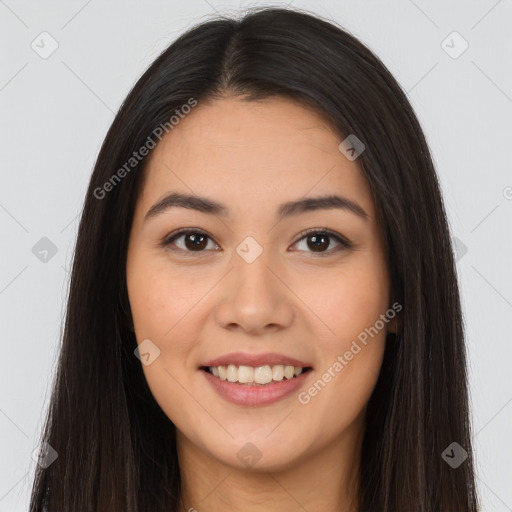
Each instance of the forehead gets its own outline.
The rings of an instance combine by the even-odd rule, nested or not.
[[[357,163],[346,158],[338,148],[343,139],[320,114],[292,100],[274,97],[266,100],[246,101],[236,98],[228,98],[199,104],[166,134],[153,151],[147,163],[142,193],[139,200],[147,211],[153,202],[166,193],[173,190],[207,196],[234,206],[233,210],[247,206],[253,201],[261,206],[309,196],[338,192],[355,200],[373,217],[373,202],[369,187]]]

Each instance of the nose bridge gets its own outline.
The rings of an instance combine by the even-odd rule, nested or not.
[[[271,282],[276,279],[268,268],[272,266],[271,257],[271,251],[268,247],[264,247],[251,237],[247,237],[236,249],[236,255],[233,259],[233,277],[235,281],[235,288],[239,294],[239,299],[246,299],[252,296],[255,298],[259,297],[269,301],[274,294],[280,292],[276,289],[276,283]]]
[[[276,262],[272,262],[272,251],[263,247],[254,240],[246,239],[237,247],[233,260],[233,267],[227,282],[228,290],[217,309],[217,321],[224,327],[235,324],[248,331],[255,331],[269,325],[285,325],[289,323],[293,315],[293,309],[286,292],[286,288],[275,275]]]

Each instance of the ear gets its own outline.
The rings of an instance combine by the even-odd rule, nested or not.
[[[396,317],[389,321],[387,330],[388,332],[396,334],[397,332],[397,321]]]
[[[402,307],[397,311],[391,306],[389,306],[389,310],[395,311],[395,316],[389,320],[387,330],[390,333],[396,334],[401,331],[402,325]],[[393,300],[392,299],[391,304],[395,305],[397,301]]]

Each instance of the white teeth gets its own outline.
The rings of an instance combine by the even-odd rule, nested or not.
[[[247,366],[243,366],[241,365],[238,369],[238,382],[243,383],[250,383],[254,381],[254,368]]]
[[[255,368],[254,373],[254,382],[258,383],[259,384],[266,384],[272,381],[272,371],[271,366],[267,365],[266,366],[262,366]]]
[[[231,364],[227,366],[227,380],[230,382],[236,382],[238,379],[238,369],[235,365]]]
[[[273,380],[278,381],[279,381],[283,380],[284,376],[284,366],[282,365],[274,365],[272,369],[272,374]]]
[[[222,380],[227,380],[232,383],[237,382],[243,384],[264,385],[274,381],[282,381],[284,378],[288,380],[298,376],[303,372],[303,368],[290,365],[267,365],[256,367],[242,365],[238,366],[233,364],[211,367],[210,368],[211,373]]]
[[[284,367],[284,374],[285,378],[290,379],[294,377],[294,367],[289,365]]]

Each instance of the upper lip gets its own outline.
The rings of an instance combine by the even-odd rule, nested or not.
[[[311,367],[311,364],[282,354],[274,353],[251,354],[240,352],[234,352],[208,361],[200,366],[209,367],[223,366],[233,364],[238,366],[242,365],[255,367],[269,365],[269,366],[278,365],[289,365],[302,368]]]

